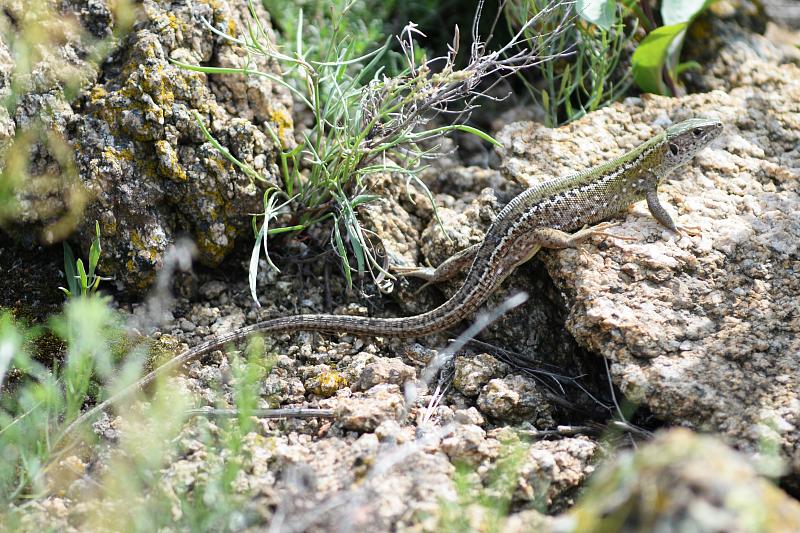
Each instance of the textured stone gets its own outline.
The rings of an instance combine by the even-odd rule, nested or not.
[[[383,383],[388,383],[395,384],[402,387],[406,381],[414,378],[416,373],[414,368],[405,364],[400,358],[387,358],[378,358],[364,368],[354,386],[354,390],[366,390],[376,385]]]
[[[521,501],[535,502],[546,507],[552,513],[569,508],[573,503],[575,491],[594,471],[593,461],[599,444],[585,437],[555,439],[534,442],[530,445],[516,471],[518,481],[514,499]]]
[[[398,420],[404,411],[404,400],[397,385],[377,385],[365,393],[360,393],[343,401],[339,401],[334,404],[337,424],[347,430],[362,432],[372,432],[385,420]]]
[[[491,380],[482,389],[477,401],[477,405],[481,412],[497,420],[503,420],[509,422],[529,422],[538,428],[551,427],[554,423],[552,416],[552,407],[532,379],[519,375],[509,375],[502,379],[496,378]]]
[[[599,470],[575,508],[555,522],[553,530],[559,532],[640,531],[644,528],[649,531],[755,531],[790,532],[800,530],[800,505],[769,481],[758,476],[752,465],[742,456],[711,437],[697,435],[685,429],[677,429],[662,434],[636,452],[625,452]]]

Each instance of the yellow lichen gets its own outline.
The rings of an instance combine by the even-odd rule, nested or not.
[[[103,99],[107,96],[107,92],[102,85],[94,85],[91,89],[89,94],[89,98],[91,103],[95,103]]]
[[[166,14],[169,21],[169,26],[174,30],[179,30],[180,28],[180,22],[177,17],[174,13],[171,12]]]
[[[176,182],[186,182],[188,178],[186,173],[180,164],[177,153],[170,143],[165,140],[160,140],[155,143],[156,154],[158,154],[159,164],[159,169],[163,175]]]
[[[103,155],[108,161],[121,160],[132,162],[134,159],[134,154],[132,150],[127,148],[119,150],[112,146],[106,146],[103,151]]]
[[[277,134],[283,149],[291,144],[289,134],[292,132],[294,127],[291,115],[283,108],[278,109],[274,109],[270,111],[269,115],[271,122],[275,124],[277,128]]]
[[[334,371],[327,371],[320,374],[314,378],[309,391],[316,395],[327,398],[333,396],[339,389],[348,386],[348,381],[340,372]]]

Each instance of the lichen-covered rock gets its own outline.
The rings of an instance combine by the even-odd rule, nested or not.
[[[250,227],[248,214],[260,210],[262,182],[255,184],[207,142],[195,120],[195,112],[210,132],[228,151],[274,184],[276,147],[265,131],[268,127],[277,132],[283,144],[292,145],[291,99],[286,89],[262,77],[211,76],[182,69],[173,62],[224,67],[241,67],[247,58],[242,50],[204,27],[203,18],[225,34],[234,36],[247,29],[248,5],[227,0],[187,2],[164,0],[143,0],[139,20],[100,69],[90,62],[83,42],[90,39],[85,30],[98,37],[105,37],[116,28],[108,0],[60,3],[64,17],[77,16],[84,30],[70,32],[65,43],[37,64],[28,92],[20,98],[15,117],[16,128],[25,127],[36,117],[45,117],[45,124],[73,146],[80,188],[68,180],[54,181],[48,175],[68,174],[45,147],[34,153],[31,174],[56,185],[24,186],[19,195],[21,210],[15,224],[6,228],[18,240],[30,240],[39,234],[30,228],[43,227],[72,208],[79,214],[76,241],[87,244],[94,236],[95,219],[100,222],[103,245],[102,269],[132,290],[146,289],[163,262],[165,250],[183,233],[195,240],[200,261],[215,267],[233,247],[236,237]],[[71,82],[85,90],[71,105],[55,66],[73,60],[72,68],[81,74]],[[252,67],[278,75],[277,66],[255,56]],[[258,1],[253,4],[264,23],[269,19]],[[0,64],[8,52],[0,45]],[[0,132],[15,130],[2,124],[0,116]],[[50,235],[45,238],[58,239],[67,235]]]
[[[625,452],[598,471],[575,508],[555,521],[553,530],[561,532],[632,531],[752,531],[788,532],[800,530],[800,504],[767,480],[762,478],[745,458],[711,437],[697,435],[685,429],[677,429],[662,434],[635,452]]]
[[[769,80],[767,91],[752,85],[677,99],[655,97],[633,98],[591,114],[565,128],[554,131],[527,123],[511,124],[497,136],[505,146],[505,165],[522,175],[561,174],[590,167],[626,151],[674,121],[694,116],[718,117],[726,126],[722,136],[676,176],[661,187],[660,194],[681,225],[700,227],[700,236],[676,235],[662,228],[639,203],[612,232],[632,239],[597,238],[577,249],[540,254],[549,272],[567,296],[569,308],[568,329],[580,343],[610,360],[613,379],[631,401],[643,403],[664,420],[722,434],[745,450],[757,451],[765,441],[777,443],[796,474],[800,473],[800,374],[797,370],[800,339],[800,150],[800,70],[796,66],[765,64],[758,71]]]
[[[242,51],[204,28],[202,18],[212,22],[220,31],[234,35],[246,28],[247,5],[226,1],[184,3],[148,0],[143,5],[145,19],[128,38],[87,95],[81,114],[74,123],[74,140],[82,180],[94,198],[86,213],[86,221],[99,220],[104,238],[104,265],[131,289],[145,289],[162,263],[165,251],[179,233],[188,233],[197,245],[201,263],[216,266],[232,248],[237,235],[250,226],[246,213],[258,212],[261,203],[259,188],[206,141],[195,119],[195,112],[214,137],[233,154],[272,181],[276,148],[264,128],[271,127],[289,142],[291,120],[289,116],[290,100],[284,90],[263,78],[246,79],[239,76],[209,76],[180,68],[171,61],[227,67],[239,66],[244,60]],[[275,67],[257,58],[255,67],[275,73]],[[78,237],[85,240],[85,225]],[[267,17],[256,2],[258,14]]]

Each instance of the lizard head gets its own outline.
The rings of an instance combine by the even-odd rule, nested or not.
[[[701,150],[721,134],[723,127],[722,123],[716,119],[693,118],[670,126],[666,131],[666,149],[664,162],[669,169],[674,169],[688,162]]]

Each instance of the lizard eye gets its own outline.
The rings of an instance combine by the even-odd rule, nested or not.
[[[698,128],[695,128],[693,131],[694,136],[698,137],[702,135],[702,129]]]
[[[679,152],[679,148],[676,144],[672,143],[670,144],[669,145],[669,149],[673,156],[677,156]]]

